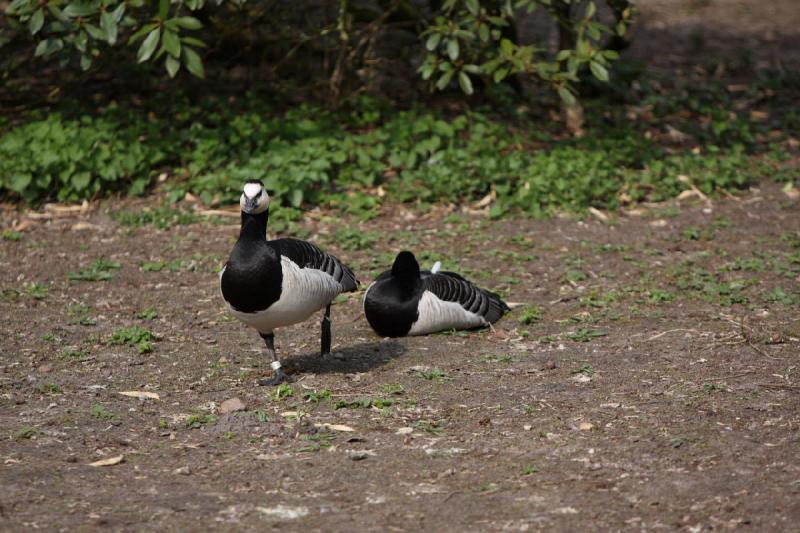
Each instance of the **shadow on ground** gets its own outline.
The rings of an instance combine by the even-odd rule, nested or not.
[[[367,372],[388,363],[392,360],[401,356],[408,350],[401,342],[394,340],[382,340],[384,341],[365,342],[336,349],[332,351],[331,357],[322,358],[318,351],[294,357],[287,357],[284,361],[284,366],[297,377],[307,372],[311,372],[319,374],[341,374],[363,372]]]

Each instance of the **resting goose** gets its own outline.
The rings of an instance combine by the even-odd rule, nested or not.
[[[381,273],[365,292],[364,307],[367,320],[376,333],[385,337],[400,337],[408,335],[422,335],[450,329],[467,329],[489,325],[500,319],[509,308],[498,295],[477,287],[459,275],[451,272],[438,272],[440,263],[436,263],[431,271],[421,271],[418,263],[412,252],[402,251],[397,256],[391,269]]]
[[[325,308],[325,313],[321,326],[321,353],[323,357],[329,354],[331,343],[330,314],[331,301],[340,293],[356,291],[358,283],[352,271],[338,259],[308,242],[289,238],[266,240],[270,198],[260,181],[250,180],[245,185],[240,199],[241,213],[241,228],[239,238],[220,274],[222,296],[236,318],[257,330],[265,342],[274,372],[273,379],[259,380],[258,385],[274,385],[290,379],[282,370],[274,348],[274,329],[302,322],[318,310]]]

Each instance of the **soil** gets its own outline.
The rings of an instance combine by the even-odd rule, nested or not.
[[[418,213],[394,206],[370,222],[338,219],[335,213],[311,211],[293,234],[304,234],[354,267],[365,286],[402,249],[412,249],[430,265],[435,259],[520,305],[491,329],[394,340],[380,339],[371,332],[361,310],[361,292],[342,300],[333,308],[334,358],[319,358],[319,317],[276,332],[276,346],[286,368],[297,380],[290,388],[256,387],[255,381],[271,373],[260,337],[227,315],[218,290],[217,273],[237,235],[236,217],[164,228],[119,226],[112,214],[157,206],[160,198],[92,204],[86,212],[0,210],[0,228],[22,230],[19,241],[9,232],[0,242],[0,527],[3,531],[54,530],[174,531],[307,530],[561,531],[638,529],[800,531],[800,202],[768,183],[737,198],[639,207],[609,218],[489,221],[484,210],[454,215],[449,207]],[[690,68],[698,55],[736,57],[749,49],[757,66],[781,68],[797,60],[797,1],[639,0],[642,16],[632,54],[663,70]],[[159,336],[147,346],[112,343],[114,333],[137,325]],[[69,280],[101,258],[120,264],[105,281]],[[338,236],[344,226],[379,238],[344,246]],[[239,398],[245,409],[224,413],[223,401]],[[525,306],[541,308],[540,319]]]
[[[292,394],[254,385],[271,371],[259,336],[225,314],[216,273],[236,236],[235,218],[157,229],[118,226],[109,212],[142,208],[144,203],[105,202],[82,215],[53,212],[31,221],[19,241],[2,240],[0,319],[4,325],[0,366],[0,460],[0,527],[4,530],[260,530],[269,527],[303,530],[615,530],[631,528],[797,530],[800,522],[799,305],[800,205],[776,187],[766,186],[735,199],[644,207],[610,219],[489,220],[481,213],[452,216],[443,208],[420,214],[397,208],[368,223],[337,220],[332,213],[310,212],[300,229],[353,266],[368,281],[403,247],[437,258],[483,285],[503,291],[509,301],[540,306],[542,320],[520,324],[525,308],[517,308],[489,330],[394,340],[376,338],[364,320],[359,293],[334,306],[334,359],[319,359],[319,318],[276,332],[277,350],[293,377]],[[359,251],[338,248],[336,231],[344,224],[394,238]],[[158,334],[149,353],[110,343],[114,330],[137,325]],[[121,265],[107,281],[70,281],[67,274],[85,269],[102,256]],[[698,268],[714,273],[721,284],[740,281],[744,288],[732,291],[686,287],[680,282]],[[336,408],[336,402],[394,399],[392,406]],[[238,397],[247,410],[220,414],[223,401]],[[25,220],[24,213],[5,210],[3,228]],[[145,271],[141,264],[161,261],[180,270]],[[303,394],[325,390],[332,395],[315,403]],[[156,393],[159,399],[121,395],[129,391]],[[121,457],[117,465],[90,466],[90,462]],[[32,281],[49,288],[46,297],[29,288]],[[150,307],[158,318],[136,317]],[[400,395],[385,386],[402,386]]]

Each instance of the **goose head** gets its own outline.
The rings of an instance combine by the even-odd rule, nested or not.
[[[240,198],[240,206],[242,211],[247,214],[259,214],[268,210],[270,201],[269,196],[261,181],[256,180],[248,180],[244,186],[243,192]]]
[[[406,282],[411,282],[420,279],[420,267],[413,253],[406,251],[401,251],[397,256],[392,266],[392,275],[398,280]]]

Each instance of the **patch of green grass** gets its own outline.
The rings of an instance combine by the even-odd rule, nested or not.
[[[323,389],[318,391],[316,390],[312,391],[308,391],[303,394],[303,399],[309,402],[313,403],[317,403],[331,398],[331,391],[327,389]]]
[[[513,357],[509,355],[487,355],[482,358],[483,362],[494,363],[509,363],[514,361]]]
[[[0,301],[9,302],[15,302],[18,298],[21,293],[21,291],[15,288],[5,288],[0,291]]]
[[[253,410],[253,415],[256,420],[261,423],[265,423],[269,422],[270,419],[268,413],[264,411],[259,410],[255,410],[254,412]]]
[[[158,229],[166,229],[174,226],[191,224],[197,222],[199,218],[195,213],[186,210],[168,206],[164,206],[151,209],[147,209],[131,211],[123,211],[114,213],[113,217],[120,226],[132,227],[153,226]]]
[[[349,296],[346,294],[339,294],[331,301],[332,305],[338,305],[346,302],[349,300]]]
[[[83,349],[79,349],[68,347],[63,349],[60,355],[61,359],[67,359],[82,360],[88,356],[89,354],[88,350]]]
[[[16,440],[27,440],[32,438],[36,434],[36,430],[32,427],[28,426],[24,426],[16,430],[13,434],[13,438]]]
[[[97,401],[91,405],[90,412],[91,416],[101,419],[106,420],[118,420],[118,416]]]
[[[584,272],[580,270],[568,270],[564,276],[564,280],[571,283],[574,283],[588,279],[588,275]]]
[[[399,384],[386,384],[382,387],[384,394],[393,395],[401,395],[405,393],[405,390],[403,386]]]
[[[360,251],[372,249],[382,238],[381,233],[374,231],[366,231],[355,228],[343,228],[335,232],[333,237],[333,241],[337,247],[343,250],[350,251]]]
[[[41,384],[38,388],[42,393],[51,394],[59,394],[63,391],[57,384],[51,383],[47,383],[45,384]]]
[[[79,303],[70,305],[67,309],[67,315],[71,318],[70,323],[88,326],[92,326],[96,325],[97,321],[95,318],[88,315],[90,309],[88,306]]]
[[[613,290],[602,292],[595,290],[590,290],[587,295],[580,298],[579,301],[581,306],[586,307],[592,307],[602,309],[608,308],[618,301],[621,295],[618,292]]]
[[[688,240],[699,240],[701,236],[701,229],[697,227],[691,227],[683,229],[682,233],[683,237]]]
[[[139,353],[147,353],[151,352],[153,348],[151,342],[161,340],[158,336],[149,330],[138,326],[139,325],[126,328],[117,328],[112,334],[108,344],[117,345],[137,346]]]
[[[629,248],[625,245],[621,244],[613,244],[607,243],[605,244],[598,245],[594,248],[599,252],[624,252]]]
[[[398,401],[392,398],[380,398],[374,399],[367,397],[361,397],[353,400],[339,400],[334,405],[334,409],[337,410],[345,408],[351,409],[356,408],[370,408],[372,407],[380,409],[392,406]]]
[[[703,384],[703,391],[709,394],[717,392],[723,392],[726,390],[725,386],[717,383],[708,382]]]
[[[72,281],[106,281],[113,278],[113,271],[121,268],[121,264],[104,258],[99,258],[92,266],[77,273],[71,272],[67,273],[67,278]]]
[[[578,342],[587,342],[594,339],[609,335],[607,333],[602,331],[588,328],[580,328],[574,332],[569,333],[565,336],[569,339]]]
[[[427,420],[420,420],[413,424],[413,427],[424,432],[434,436],[441,436],[445,433],[443,428],[437,423],[433,421]]]
[[[792,248],[800,248],[800,232],[783,232],[779,237],[780,241],[787,244]]]
[[[281,383],[275,390],[273,400],[278,401],[294,396],[294,389],[289,385],[285,383]]]
[[[16,242],[22,240],[22,233],[15,231],[9,230],[5,230],[0,233],[2,240]]]
[[[167,261],[159,260],[161,261],[143,262],[140,266],[141,270],[145,272],[162,272],[160,271],[177,272],[186,266],[186,261],[180,260]]]
[[[523,325],[528,325],[532,323],[540,321],[542,319],[544,312],[542,308],[538,306],[525,306],[522,310],[518,318],[518,322]]]
[[[737,271],[760,272],[766,271],[768,266],[766,262],[762,258],[756,257],[751,257],[749,258],[737,258],[731,263],[725,265],[724,270],[729,271]]]
[[[591,313],[587,312],[582,312],[577,314],[573,315],[567,320],[559,320],[558,322],[583,323],[591,323],[596,321],[596,319]]]
[[[515,245],[525,249],[529,249],[534,248],[535,244],[532,238],[528,236],[524,235],[514,235],[509,239],[511,243]]]
[[[717,275],[703,269],[697,268],[693,268],[688,274],[684,273],[680,274],[676,284],[678,288],[684,290],[689,289],[697,292],[707,301],[726,307],[736,304],[747,303],[748,299],[741,292],[745,286],[744,282],[738,280],[720,281]]]
[[[436,368],[432,368],[428,370],[421,370],[416,372],[418,376],[430,381],[435,381],[439,383],[443,383],[443,381],[450,378],[448,374],[444,371],[440,369]]]
[[[669,440],[670,447],[677,449],[687,444],[697,443],[698,439],[693,437],[682,437],[674,437]]]
[[[143,354],[152,352],[153,348],[152,343],[151,343],[147,341],[142,341],[137,344],[137,348],[140,354]]]
[[[523,476],[527,476],[539,472],[539,469],[533,466],[528,465],[523,468],[522,473]]]
[[[206,425],[214,423],[218,420],[218,416],[211,414],[202,414],[200,415],[194,414],[187,417],[186,421],[185,426],[190,429],[197,429],[201,428]]]
[[[653,217],[660,218],[670,218],[678,216],[681,212],[680,206],[674,205],[653,209],[650,213]]]
[[[159,317],[159,313],[157,309],[153,307],[149,307],[137,313],[136,314],[136,318],[144,320],[153,320]]]
[[[796,294],[788,293],[784,291],[781,287],[776,287],[764,297],[764,300],[769,303],[779,303],[785,305],[789,305],[800,301],[800,297]]]
[[[49,287],[43,284],[32,282],[23,285],[23,291],[29,296],[35,299],[40,300],[45,299],[47,296],[49,291]]]
[[[287,421],[295,421],[299,422],[308,416],[308,413],[300,410],[289,412],[281,414]]]
[[[304,435],[302,438],[310,443],[297,450],[297,452],[302,453],[317,452],[323,449],[327,449],[331,447],[333,442],[337,436],[331,432],[324,432],[324,431],[309,435]]]
[[[575,375],[576,374],[582,374],[591,377],[595,372],[592,366],[587,363],[583,363],[580,367],[571,371],[571,374]]]
[[[670,302],[674,300],[675,296],[672,292],[657,289],[652,290],[648,291],[647,302],[656,304],[654,303]]]

